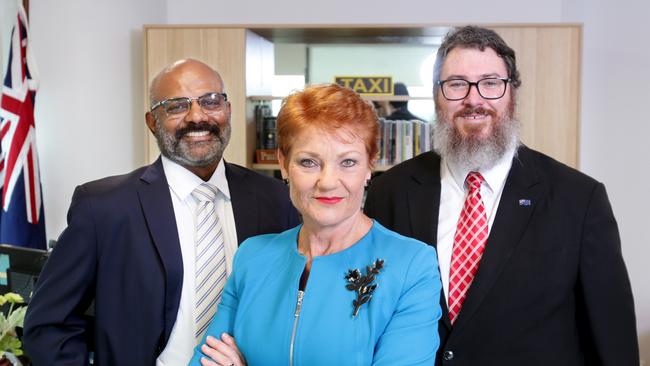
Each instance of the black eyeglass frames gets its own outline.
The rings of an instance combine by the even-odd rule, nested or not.
[[[455,101],[464,99],[469,95],[471,87],[475,86],[480,96],[486,99],[499,99],[505,95],[506,87],[510,79],[508,78],[498,78],[493,77],[481,79],[475,82],[471,82],[463,79],[450,79],[439,81],[437,81],[446,100]]]

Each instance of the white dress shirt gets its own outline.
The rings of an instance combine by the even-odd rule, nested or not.
[[[447,300],[448,294],[451,260],[455,234],[458,222],[468,191],[465,180],[469,171],[455,166],[446,159],[442,159],[440,166],[441,186],[437,240],[437,252],[443,290]],[[484,179],[481,189],[481,195],[486,211],[488,222],[488,235],[491,229],[497,210],[506,179],[511,167],[515,150],[510,150],[492,168],[479,171]]]
[[[194,324],[195,252],[195,243],[196,211],[199,203],[191,196],[192,191],[201,184],[203,180],[185,168],[162,156],[163,169],[169,185],[181,248],[183,267],[183,278],[180,302],[176,320],[165,348],[157,359],[156,366],[167,366],[186,365],[192,357],[194,348],[197,344],[194,335]],[[238,246],[236,230],[229,189],[225,174],[225,166],[222,159],[208,182],[219,190],[215,202],[216,209],[223,226],[227,275],[231,273],[234,254]]]

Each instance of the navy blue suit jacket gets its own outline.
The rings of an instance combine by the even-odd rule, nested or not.
[[[106,178],[76,187],[68,214],[68,227],[64,230],[39,279],[25,322],[24,346],[35,366],[72,365],[88,365],[87,336],[93,337],[96,346],[95,365],[154,365],[158,355],[164,349],[175,321],[180,299],[183,275],[182,258],[171,197],[161,160],[125,175]],[[298,216],[289,199],[287,188],[280,181],[228,163],[226,169],[239,242],[258,234],[280,232],[299,224]],[[95,299],[94,334],[87,335],[88,327],[83,314]]]
[[[521,146],[513,161],[477,273],[454,325],[450,323],[444,292],[441,297],[443,315],[439,325],[440,343],[436,365],[464,366],[579,365],[638,366],[639,358],[634,308],[630,284],[622,256],[617,225],[603,184],[540,153]],[[436,246],[440,195],[440,157],[431,151],[404,162],[372,181],[365,207],[366,213],[390,229]]]

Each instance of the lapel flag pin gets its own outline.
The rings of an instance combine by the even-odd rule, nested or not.
[[[531,206],[531,200],[527,199],[520,199],[519,201],[519,205],[522,206]]]

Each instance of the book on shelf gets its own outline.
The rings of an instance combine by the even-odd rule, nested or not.
[[[276,117],[272,116],[271,107],[268,103],[262,103],[255,106],[255,111],[254,111],[256,127],[256,147],[255,162],[261,164],[273,164],[277,163],[277,157],[276,150],[277,146],[276,129]]]
[[[267,103],[256,104],[254,112],[256,129],[256,149],[263,149],[264,135],[264,119],[272,114],[271,110],[271,106]]]
[[[263,130],[262,145],[262,149],[277,149],[276,130],[276,117],[272,116],[268,116],[263,118]]]
[[[414,143],[413,128],[414,124],[409,121],[403,121],[402,140],[402,161],[407,160],[413,157],[414,153]]]
[[[379,122],[380,126],[379,131],[380,132],[379,155],[378,161],[380,165],[394,165],[414,157],[433,148],[433,142],[431,136],[433,124],[416,120],[387,120],[380,117]]]

